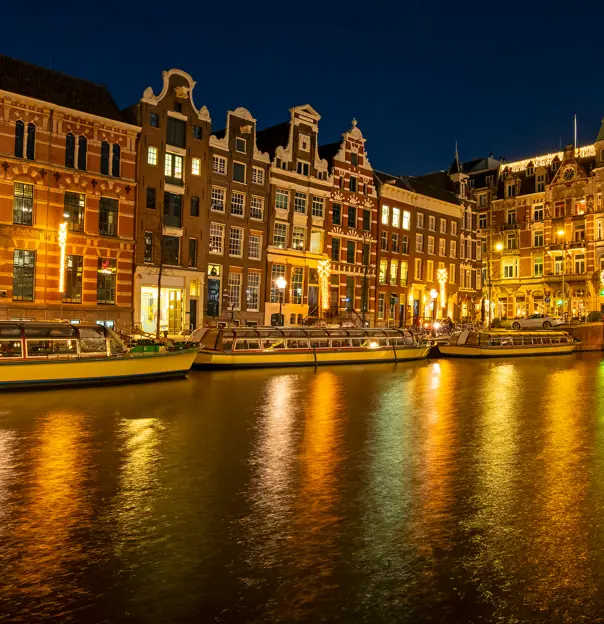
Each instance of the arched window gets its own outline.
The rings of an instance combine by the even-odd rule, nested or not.
[[[109,175],[109,160],[110,146],[107,141],[103,141],[101,145],[101,158],[100,173],[104,175]]]
[[[87,140],[85,136],[79,136],[78,141],[78,148],[77,169],[86,171],[87,153]]]
[[[27,129],[27,137],[26,154],[26,158],[30,160],[34,160],[35,156],[35,146],[36,128],[33,123],[29,123]]]
[[[75,165],[75,136],[71,133],[66,134],[66,142],[65,165],[66,167],[73,168]]]
[[[120,167],[121,149],[119,144],[113,144],[112,172],[112,176],[116,177],[120,177]]]
[[[16,121],[15,136],[15,156],[21,158],[23,157],[24,141],[24,122],[20,120]]]

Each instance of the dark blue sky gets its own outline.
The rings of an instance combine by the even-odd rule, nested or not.
[[[161,70],[177,66],[189,72],[198,83],[194,93],[197,106],[208,105],[215,130],[224,127],[225,110],[245,105],[257,119],[260,129],[287,119],[290,106],[310,103],[321,115],[320,142],[334,142],[356,116],[365,137],[372,166],[394,173],[417,174],[449,166],[457,139],[463,160],[492,154],[512,160],[559,149],[559,145],[572,141],[572,116],[577,113],[580,145],[594,140],[604,113],[603,29],[604,1],[476,3],[411,0],[395,2],[195,2],[185,12],[183,3],[149,1],[124,8],[114,3],[104,17],[100,3],[27,3],[28,20],[20,5],[11,2],[4,10],[5,25],[20,26],[3,30],[0,52],[108,85],[120,107],[136,102],[146,86],[161,87]]]

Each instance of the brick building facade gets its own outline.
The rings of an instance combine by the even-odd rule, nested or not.
[[[81,322],[98,322],[129,328],[132,323],[132,285],[136,188],[135,173],[135,155],[138,126],[127,123],[105,87],[0,55],[0,257],[0,319],[26,318],[39,320],[65,318]]]

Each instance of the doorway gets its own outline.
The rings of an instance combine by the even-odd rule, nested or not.
[[[215,317],[219,316],[220,288],[220,279],[214,279],[210,278],[208,281],[208,289],[207,312],[206,311],[207,316],[211,316]]]

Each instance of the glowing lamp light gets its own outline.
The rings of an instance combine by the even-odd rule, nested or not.
[[[286,279],[282,276],[281,276],[277,278],[275,282],[277,287],[278,288],[282,290],[286,288],[287,283]]]
[[[565,233],[565,231],[561,229],[557,231],[557,235],[560,237],[563,237]]]
[[[501,243],[497,243],[495,246],[496,251],[502,251],[503,247],[503,244]]]
[[[379,344],[377,342],[373,341],[372,340],[369,344],[369,347],[374,349],[379,347]]]
[[[446,285],[448,278],[448,274],[447,269],[443,268],[437,269],[437,281],[440,287],[440,291],[441,307],[444,309],[446,305]]]
[[[59,227],[58,238],[60,253],[59,282],[59,291],[61,294],[65,292],[65,270],[66,250],[67,228],[67,222],[62,222]]]
[[[435,289],[431,289],[429,294],[430,294],[431,299],[436,299],[438,296],[438,291]]]
[[[329,280],[331,273],[331,263],[329,259],[318,261],[317,270],[319,279],[321,302],[321,307],[324,311],[329,309]]]
[[[434,329],[437,330],[441,328],[441,323],[439,322],[435,322],[434,325]]]

